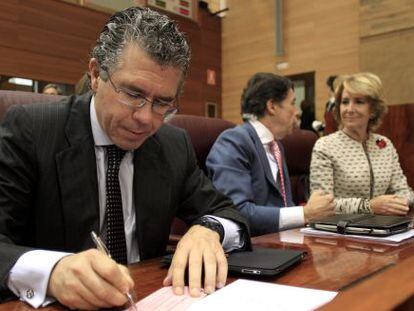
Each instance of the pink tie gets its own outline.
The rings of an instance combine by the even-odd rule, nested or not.
[[[287,206],[286,194],[285,187],[283,169],[282,157],[280,149],[278,145],[275,141],[273,141],[269,143],[269,145],[270,149],[277,163],[280,179],[280,186],[283,198],[284,204],[284,206]]]

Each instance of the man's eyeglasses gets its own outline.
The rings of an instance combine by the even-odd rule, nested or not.
[[[150,103],[152,108],[152,111],[158,114],[163,115],[164,118],[171,117],[178,112],[178,108],[176,104],[177,101],[175,97],[173,100],[154,99],[153,102],[142,94],[131,90],[125,89],[121,87],[117,87],[112,80],[107,70],[103,69],[103,71],[108,78],[113,88],[118,95],[119,102],[133,109],[142,108],[145,104]]]

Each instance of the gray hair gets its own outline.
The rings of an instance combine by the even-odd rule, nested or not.
[[[56,91],[58,95],[62,95],[63,93],[62,89],[58,85],[53,83],[50,83],[43,87],[43,88],[42,92],[46,92],[44,91],[50,88],[54,88]]]
[[[180,68],[182,72],[182,80],[187,75],[190,59],[190,48],[183,33],[179,31],[175,22],[165,15],[159,13],[148,8],[135,7],[131,7],[114,14],[105,25],[98,38],[96,44],[91,53],[91,57],[96,58],[101,68],[111,72],[115,70],[117,66],[124,48],[131,43],[135,43],[142,49],[157,63],[162,66],[170,66]]]

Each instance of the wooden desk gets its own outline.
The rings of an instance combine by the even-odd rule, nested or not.
[[[297,229],[284,232],[257,237],[252,239],[253,245],[264,247],[274,247],[307,250],[308,258],[292,270],[277,278],[276,282],[280,284],[291,285],[311,288],[336,291],[343,290],[364,277],[398,263],[402,260],[414,255],[414,240],[395,246],[369,243],[358,240],[352,240],[348,238],[342,238],[305,236]]]
[[[360,287],[351,285],[359,284],[363,285],[367,282],[358,283],[366,278],[368,282],[377,277],[381,277],[380,284],[386,283],[383,279],[391,278],[395,281],[389,290],[401,293],[401,284],[405,284],[407,278],[400,277],[401,270],[411,266],[403,260],[407,259],[414,264],[414,241],[407,242],[398,246],[392,246],[362,242],[341,238],[327,238],[303,236],[298,229],[295,229],[276,234],[270,234],[252,239],[254,247],[274,247],[306,250],[308,254],[307,258],[300,264],[278,277],[266,278],[261,280],[282,284],[318,289],[339,291],[346,289],[343,294],[354,291]],[[162,281],[168,271],[160,265],[158,258],[129,266],[136,285],[137,296],[140,300],[162,286]],[[7,310],[32,310],[27,304],[16,301],[0,304],[0,311]],[[64,308],[55,304],[42,310],[64,310]],[[401,303],[402,299],[408,295],[407,290],[403,296],[399,295],[397,300]],[[399,274],[389,273],[398,268]],[[235,281],[235,277],[229,277],[228,282]],[[413,264],[410,271],[410,275],[414,275]],[[410,286],[414,289],[412,277]],[[354,299],[354,303],[358,305],[358,300]],[[337,297],[332,303],[337,303]],[[378,306],[374,307],[379,310]]]

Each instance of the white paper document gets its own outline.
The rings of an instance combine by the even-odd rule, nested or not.
[[[374,241],[382,243],[391,244],[397,244],[402,242],[413,237],[414,237],[414,229],[405,232],[384,237],[371,236],[357,235],[345,234],[347,235],[340,234],[333,232],[318,230],[311,228],[307,227],[300,229],[300,232],[306,235],[320,236],[331,236],[346,237],[354,239],[366,240],[374,242]]]
[[[309,310],[313,310],[331,301],[337,294],[336,292],[310,289],[269,283],[239,279],[214,293],[192,304],[188,309],[192,311],[231,310],[243,311],[244,310],[248,311],[257,310],[263,311],[272,310],[290,310],[294,311]]]
[[[184,295],[176,295],[174,294],[171,286],[168,287],[163,287],[141,300],[136,305],[137,310],[142,311],[183,311],[187,310],[190,305],[206,296],[204,293],[198,298],[191,297],[188,290],[188,286],[184,288]],[[123,311],[134,311],[131,307]]]

